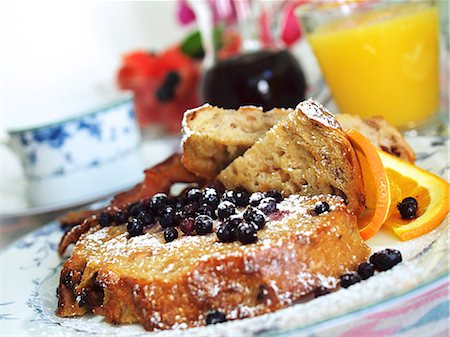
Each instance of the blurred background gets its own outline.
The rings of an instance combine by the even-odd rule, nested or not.
[[[138,49],[159,51],[179,41],[186,34],[186,30],[176,21],[176,1],[123,2],[119,1],[1,1],[0,6],[0,41],[1,45],[0,62],[2,95],[1,128],[3,135],[6,128],[16,128],[43,123],[86,111],[96,105],[101,104],[118,94],[116,87],[116,74],[122,61],[121,57],[124,53]]]

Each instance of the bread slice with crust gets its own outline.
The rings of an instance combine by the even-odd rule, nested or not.
[[[286,119],[292,109],[274,109],[265,113],[261,108],[249,106],[243,107],[238,110],[228,110],[215,107],[206,104],[198,108],[187,111],[184,117],[183,124],[182,162],[187,169],[201,178],[212,179],[222,170],[237,157],[241,155],[268,131],[275,124]],[[409,162],[414,162],[415,155],[412,149],[397,129],[389,124],[381,117],[374,117],[366,119],[346,114],[338,114],[336,118],[344,129],[353,128],[360,132],[376,146],[383,150]]]
[[[340,114],[336,116],[337,119],[344,129],[354,129],[360,132],[376,146],[386,152],[398,157],[403,160],[413,163],[415,160],[415,153],[398,130],[394,127],[388,124],[384,118],[379,116],[363,119],[358,116],[347,114]]]
[[[214,233],[202,236],[181,236],[170,243],[165,243],[162,231],[154,226],[143,235],[130,238],[124,225],[92,229],[77,242],[72,255],[62,268],[58,293],[59,300],[56,314],[63,317],[79,316],[91,312],[105,316],[106,321],[116,323],[141,323],[147,330],[181,328],[205,325],[205,317],[209,310],[221,310],[228,320],[256,316],[294,304],[319,287],[335,288],[338,284],[340,276],[349,271],[354,271],[360,263],[366,261],[369,251],[360,236],[354,214],[350,212],[340,197],[328,195],[310,197],[291,196],[278,204],[278,211],[269,215],[266,226],[258,232],[258,242],[242,246],[239,242],[220,243]],[[330,211],[317,215],[313,211],[318,201],[329,203]]]
[[[349,141],[346,137],[341,127],[332,114],[319,103],[312,100],[307,100],[299,104],[295,111],[290,114],[287,119],[277,124],[266,133],[265,137],[259,140],[241,156],[237,158],[218,175],[218,179],[228,189],[243,188],[251,192],[264,191],[275,189],[285,195],[296,194],[306,195],[329,194],[337,194],[343,196],[348,203],[349,209],[358,214],[365,208],[365,197],[360,166],[355,153]]]
[[[184,134],[182,145],[182,163],[187,169],[201,178],[212,179],[216,177],[219,172],[237,157],[241,155],[259,139],[263,137],[267,130],[280,121],[285,119],[292,109],[273,109],[269,111],[263,111],[261,107],[247,106],[242,107],[237,110],[223,109],[206,104],[198,108],[187,111],[184,116],[182,130]]]

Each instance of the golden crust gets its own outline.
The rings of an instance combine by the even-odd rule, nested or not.
[[[355,217],[339,197],[322,195],[312,198],[293,196],[279,204],[279,212],[271,215],[266,227],[258,232],[259,241],[255,244],[245,245],[238,243],[218,243],[214,233],[204,236],[183,236],[169,243],[165,243],[161,232],[154,228],[144,235],[129,239],[124,226],[109,227],[91,231],[83,235],[76,245],[73,254],[64,265],[61,274],[57,315],[65,317],[82,315],[90,311],[104,316],[108,322],[119,323],[139,322],[148,330],[192,327],[204,325],[206,312],[214,309],[223,311],[229,319],[249,317],[273,311],[295,303],[320,286],[335,287],[340,276],[347,271],[356,269],[359,264],[367,259],[369,250],[360,237]],[[329,202],[331,211],[317,216],[311,211],[319,200]],[[79,307],[80,298],[85,306]]]

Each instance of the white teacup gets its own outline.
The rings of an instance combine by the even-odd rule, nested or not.
[[[112,191],[127,187],[141,179],[143,167],[139,150],[140,136],[135,117],[132,100],[127,98],[83,115],[62,121],[33,128],[13,130],[8,131],[8,145],[19,157],[28,183],[27,190],[27,196],[31,206],[40,206],[58,203],[68,203],[86,199],[90,199]]]

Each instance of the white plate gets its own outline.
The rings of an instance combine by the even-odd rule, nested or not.
[[[60,318],[53,315],[57,302],[55,293],[58,281],[60,267],[64,261],[57,256],[56,249],[62,234],[57,223],[53,222],[19,240],[2,251],[0,257],[1,263],[0,323],[2,336],[32,336],[37,335],[80,336],[114,335],[129,336],[143,335],[148,336],[252,336],[299,335],[307,334],[311,336],[340,335],[344,336],[352,329],[372,329],[374,326],[358,326],[363,322],[369,324],[383,312],[389,312],[391,316],[383,319],[384,331],[388,331],[386,325],[397,325],[397,331],[403,332],[404,336],[413,334],[417,335],[417,329],[426,329],[426,335],[436,335],[448,330],[448,310],[443,314],[430,311],[433,317],[431,324],[419,326],[421,316],[413,316],[417,311],[401,316],[402,326],[398,329],[398,313],[389,310],[394,306],[418,303],[417,296],[429,292],[435,297],[439,290],[443,295],[437,299],[444,299],[448,296],[449,256],[449,231],[448,217],[439,227],[421,238],[405,242],[399,242],[387,232],[383,232],[367,242],[375,250],[386,247],[400,249],[405,260],[390,271],[380,273],[347,289],[342,289],[328,295],[272,313],[253,318],[193,329],[148,333],[138,324],[117,326],[105,323],[102,318],[88,315],[80,318]],[[447,153],[449,140],[443,139],[418,138],[411,141],[417,152],[420,166],[443,175],[448,173]],[[410,326],[412,330],[405,331],[409,323],[405,320],[409,317],[416,317],[418,321]],[[433,301],[429,295],[426,302],[417,307],[424,308]],[[431,146],[432,142],[436,142],[441,145]],[[448,306],[448,301],[441,303]]]
[[[129,188],[140,181],[132,181],[126,184],[122,184],[114,186],[107,190],[99,191],[97,193],[80,198],[58,203],[54,203],[37,207],[29,205],[25,194],[25,187],[26,183],[24,177],[10,174],[5,174],[6,178],[2,181],[0,193],[1,194],[0,211],[0,217],[7,218],[28,216],[53,212],[88,204],[96,200],[103,199]],[[149,167],[155,164],[177,150],[179,145],[179,137],[168,137],[144,141],[141,147],[142,156],[145,167]],[[9,164],[7,166],[5,160],[5,165],[1,165],[3,170],[8,170]]]

